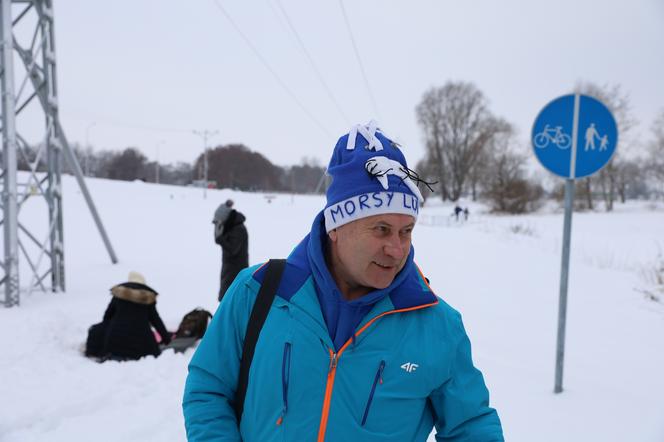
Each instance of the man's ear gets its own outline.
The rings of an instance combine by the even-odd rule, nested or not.
[[[332,242],[336,242],[338,238],[338,234],[336,229],[332,229],[328,234],[329,237]]]

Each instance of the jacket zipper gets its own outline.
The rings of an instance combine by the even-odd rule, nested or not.
[[[330,357],[330,363],[327,378],[326,387],[318,435],[317,442],[323,442],[325,439],[325,435],[329,413],[332,393],[338,360],[345,349],[352,343],[353,339],[349,339],[336,353],[332,350],[328,349]],[[422,309],[438,304],[438,300],[432,303],[409,308],[388,311],[378,315],[370,320],[354,334],[354,338],[358,336],[362,333],[372,324],[377,320],[386,315],[391,314]]]
[[[362,419],[361,426],[365,425],[377,385],[378,383],[382,384],[383,380],[382,376],[386,361],[382,360],[376,373],[367,403],[365,409]]]
[[[322,413],[317,442],[323,442],[325,438],[325,433],[329,412],[331,397],[338,360],[341,350],[338,352],[334,352],[330,349],[328,349],[330,357],[330,361],[328,369],[326,387]]]
[[[291,347],[291,343],[287,342],[284,345],[284,350],[282,362],[282,396],[283,406],[282,411],[276,423],[277,425],[281,425],[288,408],[288,390],[290,371],[290,363]]]

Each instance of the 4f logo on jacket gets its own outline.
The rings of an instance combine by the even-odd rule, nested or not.
[[[418,364],[407,362],[400,366],[403,369],[407,372],[410,373],[416,370],[419,366]]]

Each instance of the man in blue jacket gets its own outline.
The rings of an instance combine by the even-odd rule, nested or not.
[[[245,332],[250,313],[266,272],[263,265],[242,270],[226,294],[190,364],[182,404],[189,441],[425,441],[435,426],[437,441],[503,441],[501,423],[495,410],[489,407],[489,395],[480,371],[473,366],[469,342],[459,313],[435,295],[414,262],[411,235],[423,200],[400,148],[372,123],[356,126],[337,143],[327,170],[333,180],[328,190],[326,207],[314,220],[311,231],[291,253],[255,349],[242,415],[239,423],[233,409]]]

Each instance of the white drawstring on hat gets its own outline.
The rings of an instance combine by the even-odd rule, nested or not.
[[[378,151],[383,150],[383,146],[380,140],[375,135],[377,131],[380,131],[375,120],[371,120],[368,125],[364,125],[358,124],[353,126],[350,131],[346,148],[348,150],[355,150],[356,138],[358,133],[366,139],[368,143],[366,147],[367,150],[371,150]]]

